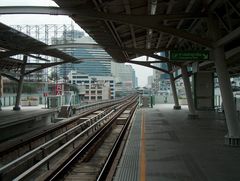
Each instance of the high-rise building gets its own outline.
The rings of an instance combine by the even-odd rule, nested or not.
[[[158,70],[154,70],[153,73],[153,82],[152,87],[153,91],[155,94],[170,93],[170,83],[169,74],[167,74]],[[160,64],[155,64],[155,66],[156,66],[163,69],[168,70],[168,65],[165,63],[158,63]],[[162,56],[166,56],[168,55],[164,52],[160,52],[159,55]]]
[[[149,76],[147,78],[147,88],[152,88],[153,80],[153,75]]]
[[[85,47],[87,48],[69,48],[63,49],[63,51],[77,58],[79,58],[80,63],[72,63],[61,65],[60,65],[58,69],[59,69],[58,74],[59,72],[60,77],[65,77],[69,74],[71,70],[80,72],[84,74],[88,74],[92,76],[111,76],[111,57],[102,49],[98,48],[94,49]],[[96,44],[96,43],[91,37],[82,35],[78,36],[73,40],[69,40],[67,39],[63,40],[57,39],[59,40],[55,41],[61,44],[68,43],[73,43],[92,44]]]
[[[139,78],[135,77],[135,86],[137,89],[138,85],[138,79]]]
[[[112,62],[112,73],[116,80],[116,97],[123,96],[132,92],[138,86],[135,71],[132,67],[131,65],[126,65],[122,63],[120,63]]]
[[[136,76],[135,71],[132,67],[131,65],[128,65],[121,63],[112,62],[112,73],[116,78],[116,82],[121,82],[123,87],[127,90],[132,90],[137,86],[136,83]]]

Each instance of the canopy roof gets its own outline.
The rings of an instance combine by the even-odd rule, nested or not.
[[[1,72],[7,74],[7,73],[11,73],[11,71],[18,71],[19,69],[22,65],[23,61],[15,58],[10,58],[11,56],[18,55],[27,55],[34,58],[43,63],[29,63],[28,65],[34,68],[31,72],[39,70],[50,66],[68,62],[72,62],[77,60],[78,59],[65,53],[57,49],[48,49],[48,45],[33,38],[12,28],[1,23],[0,24],[0,68]],[[44,55],[53,57],[57,58],[57,62],[51,63],[46,59],[42,58]]]
[[[50,7],[50,14],[63,14],[68,15],[96,41],[115,61],[123,63],[126,62],[135,63],[154,68],[154,63],[164,62],[168,62],[176,66],[191,64],[195,61],[190,60],[174,62],[167,57],[158,56],[160,51],[168,51],[172,52],[177,50],[184,51],[210,51],[209,59],[202,61],[201,59],[198,61],[200,70],[216,72],[211,53],[214,48],[219,47],[224,47],[226,62],[229,71],[231,75],[238,75],[240,71],[240,49],[239,45],[240,35],[240,1],[236,0],[156,0],[70,0],[54,0],[60,7]],[[10,59],[2,59],[18,54],[27,54],[42,59],[38,54],[56,57],[63,59],[62,63],[75,61],[77,59],[58,50],[34,39],[0,23],[0,51],[1,64],[8,65]],[[132,59],[143,55],[155,58],[159,61],[153,62],[142,62],[132,61]],[[46,13],[44,8],[40,8],[39,12]],[[14,60],[12,66],[20,66]],[[169,73],[169,70],[163,70],[158,68],[158,70]],[[35,10],[30,7],[29,12]]]
[[[66,11],[74,20],[81,27],[118,62],[128,62],[132,59],[144,55],[151,56],[160,60],[169,61],[165,59],[160,58],[153,54],[161,51],[174,50],[210,50],[215,47],[220,46],[224,46],[226,58],[230,73],[235,74],[239,72],[240,68],[239,58],[240,22],[240,1],[236,0],[231,0],[227,1],[223,0],[141,0],[73,0],[68,1],[64,0],[53,0],[58,4],[60,8]],[[200,68],[206,70],[214,71],[214,65],[210,56],[210,60],[200,63]],[[192,63],[192,61],[184,62],[185,63]]]

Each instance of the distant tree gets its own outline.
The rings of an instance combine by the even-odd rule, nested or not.
[[[70,91],[74,91],[77,95],[79,92],[79,88],[78,90],[77,85],[71,84],[69,86]]]
[[[23,87],[22,93],[29,93],[29,94],[33,93],[37,93],[38,91],[38,87],[36,83],[25,83],[24,82]]]
[[[51,73],[48,77],[48,79],[52,81],[56,81],[60,79],[57,72],[55,71],[51,72]]]

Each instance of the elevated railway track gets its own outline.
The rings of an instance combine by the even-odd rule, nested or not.
[[[99,164],[106,169],[110,167],[105,164],[107,160],[111,162],[115,153],[111,147],[118,148],[120,144],[115,141],[120,140],[121,136],[129,124],[129,121],[137,105],[138,96],[134,95],[118,102],[100,109],[92,111],[84,116],[83,115],[75,116],[67,119],[54,128],[50,128],[41,134],[34,136],[23,142],[0,151],[2,156],[1,160],[0,177],[1,180],[28,180],[32,179],[37,180],[55,180],[61,178],[76,177],[68,170],[75,170],[71,167],[73,162],[81,165],[90,161],[94,160],[94,155],[100,153],[102,159],[97,159],[99,163],[89,162],[86,167],[90,167],[89,164],[94,166],[89,169],[90,171],[95,170],[94,178],[97,178],[101,172],[102,177],[106,177],[106,171],[103,171]],[[98,149],[102,149],[105,151],[98,151]],[[85,167],[84,164],[80,167]],[[98,169],[93,169],[97,166]],[[108,158],[111,154],[112,156]]]

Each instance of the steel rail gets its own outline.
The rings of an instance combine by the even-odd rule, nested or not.
[[[107,124],[98,132],[93,136],[89,142],[85,145],[71,158],[58,170],[54,173],[53,172],[52,176],[48,177],[47,180],[54,181],[52,180],[57,180],[60,175],[62,175],[62,174],[69,166],[70,165],[78,158],[79,158],[82,153],[93,143],[94,143],[99,139],[100,135],[104,134],[104,130],[108,129],[112,124],[117,117],[124,112],[129,105],[130,104],[132,104],[131,99],[129,102],[125,103],[126,104],[122,106],[121,110],[119,110]]]
[[[105,180],[108,174],[110,169],[111,169],[112,164],[115,158],[117,153],[118,153],[119,148],[121,145],[123,139],[128,127],[129,127],[131,121],[136,112],[136,110],[137,104],[135,104],[133,109],[131,109],[135,111],[131,111],[131,113],[126,123],[120,133],[117,139],[114,144],[112,149],[100,173],[97,178],[97,181],[101,181]]]
[[[102,122],[106,120],[106,118],[107,118],[113,114],[116,110],[120,108],[120,105],[118,108],[113,110],[106,115],[104,117],[97,121],[77,135],[77,136],[73,138],[63,145],[56,150],[54,151],[36,164],[21,174],[12,180],[15,180],[13,181],[21,180],[29,176],[30,175],[39,168],[43,165],[45,164],[49,164],[50,160],[64,149],[70,145],[75,143],[74,142],[93,128],[98,125]],[[82,148],[80,152],[83,152],[92,142],[90,141]],[[124,111],[125,107],[121,106],[122,108],[115,114],[119,114]],[[98,133],[90,140],[94,140],[98,137],[99,133]],[[126,105],[127,103],[123,104]]]
[[[0,168],[0,177],[6,175],[6,171],[7,172],[10,170],[14,172],[15,171],[14,169],[20,167],[20,162],[26,159],[33,159],[35,155],[33,154],[41,152],[44,154],[45,148],[47,148],[48,145],[56,144],[58,140],[60,140],[63,138],[68,136],[75,131],[77,131],[80,129],[78,128],[83,129],[82,130],[82,134],[80,133],[82,135],[83,134],[94,127],[97,123],[93,123],[92,126],[91,126],[87,128],[82,128],[83,125],[85,127],[86,124],[88,124],[98,117],[99,117],[100,114],[97,115],[72,128],[61,134],[49,141],[30,151],[13,161],[7,164]],[[124,100],[129,100],[130,96],[129,95],[128,99],[123,99],[116,101],[119,103],[126,101]],[[75,118],[70,118],[73,119],[77,119]],[[47,155],[45,158],[48,157]],[[12,170],[10,169],[13,168]],[[108,100],[107,102],[109,102]],[[110,105],[112,105],[111,103]],[[101,118],[100,120],[102,120]],[[85,129],[87,130],[84,130]],[[16,166],[17,164],[17,167]]]

